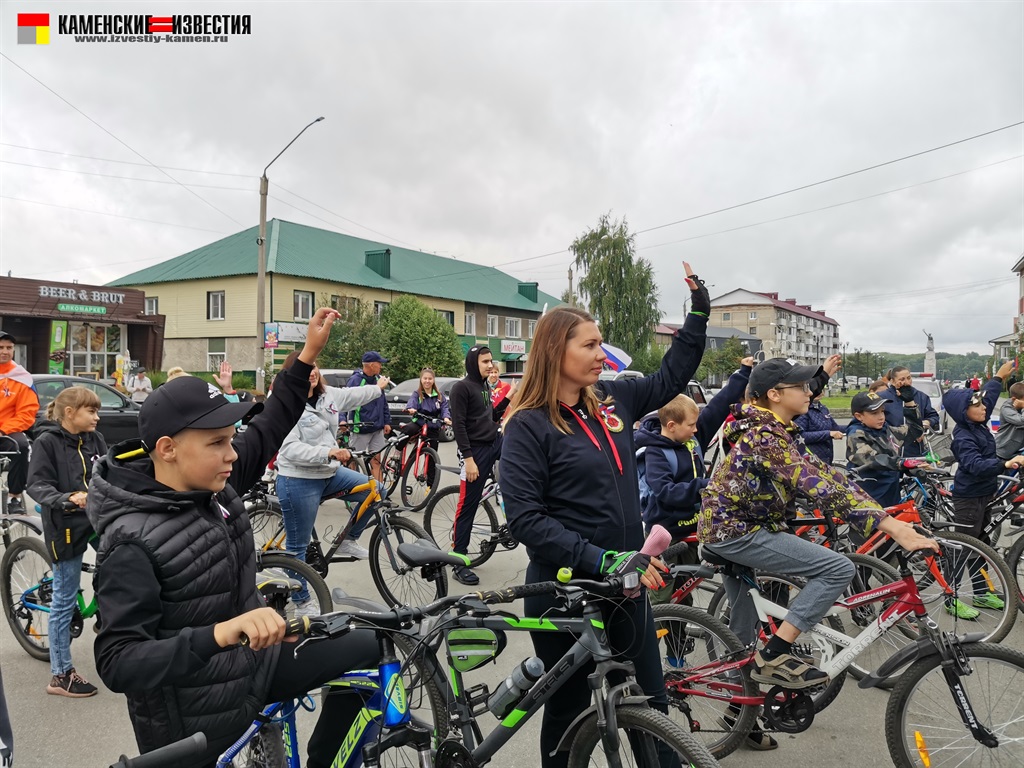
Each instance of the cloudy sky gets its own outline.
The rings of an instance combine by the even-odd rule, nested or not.
[[[655,264],[665,319],[681,318],[681,259],[689,260],[718,295],[735,288],[778,292],[830,312],[852,346],[899,351],[922,350],[927,327],[940,351],[985,351],[987,339],[1011,331],[1018,291],[1011,268],[1024,253],[1024,129],[1020,125],[901,162],[721,213],[715,212],[1024,121],[1024,2],[814,3],[605,3],[57,2],[2,1],[0,17],[0,265],[5,275],[101,283],[192,249],[258,222],[258,177],[264,165],[310,120],[325,115],[271,168],[269,215],[499,267],[558,296],[565,287],[569,243],[606,213],[629,219],[640,254]],[[222,44],[88,44],[55,33],[57,13],[250,13],[253,33]],[[17,45],[16,15],[27,11],[52,13],[54,28],[49,46]]]

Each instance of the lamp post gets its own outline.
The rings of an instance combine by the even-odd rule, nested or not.
[[[842,345],[843,354],[842,363],[842,368],[841,391],[843,394],[847,393],[847,383],[846,352],[850,342],[844,342]]]
[[[322,115],[304,127],[266,166],[260,180],[260,210],[259,229],[257,241],[258,249],[257,296],[256,308],[257,318],[257,338],[258,352],[256,372],[256,391],[260,394],[265,394],[265,385],[263,364],[265,359],[265,288],[266,266],[265,248],[266,226],[266,212],[269,181],[267,175],[267,170],[309,127],[325,119]]]

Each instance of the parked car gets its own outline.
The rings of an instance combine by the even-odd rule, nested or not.
[[[709,401],[710,397],[701,384],[696,381],[692,380],[686,386],[685,391],[681,394],[685,394],[695,401],[699,409],[703,409]],[[606,370],[599,375],[599,380],[610,381],[621,380],[631,378],[641,378],[645,376],[642,372],[631,370],[616,371]]]
[[[114,388],[96,380],[72,376],[45,374],[40,374],[33,377],[40,404],[36,420],[37,424],[45,419],[47,407],[63,389],[75,386],[85,387],[95,392],[100,398],[99,423],[97,429],[103,436],[108,446],[139,436],[138,421],[140,406]]]
[[[912,377],[912,386],[928,396],[932,406],[939,415],[939,427],[938,432],[942,434],[946,433],[950,428],[949,420],[942,402],[943,388],[940,382],[930,377]]]
[[[406,406],[411,395],[419,387],[419,378],[414,378],[402,382],[388,391],[386,397],[391,416],[392,426],[396,427],[410,422],[412,417],[406,411]],[[435,386],[445,398],[449,398],[452,387],[460,378],[444,377],[436,377]],[[454,435],[451,425],[442,425],[439,436],[441,441],[448,442],[454,440]]]
[[[340,388],[346,387],[349,380],[356,371],[353,369],[321,369],[320,372],[321,377],[326,385]]]

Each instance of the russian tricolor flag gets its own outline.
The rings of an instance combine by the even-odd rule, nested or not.
[[[606,343],[602,343],[602,349],[608,358],[603,363],[611,369],[617,372],[627,369],[632,362],[632,358],[624,351],[616,347]]]

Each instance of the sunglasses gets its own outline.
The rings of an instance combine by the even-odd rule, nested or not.
[[[805,392],[809,393],[811,390],[810,383],[805,382],[800,384],[785,386],[777,386],[772,388],[779,391],[787,389],[801,389]]]

